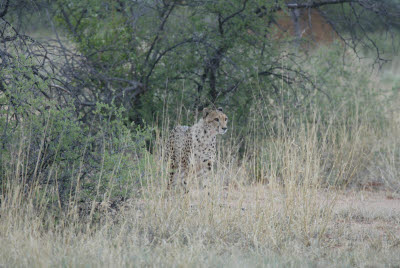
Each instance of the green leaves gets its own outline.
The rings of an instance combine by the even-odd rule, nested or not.
[[[10,67],[1,69],[0,74],[2,78],[2,90],[0,94],[0,133],[1,137],[0,150],[0,196],[4,188],[5,183],[11,183],[23,181],[27,192],[38,185],[43,185],[43,190],[38,199],[49,198],[47,203],[58,207],[58,204],[64,205],[82,200],[95,200],[107,194],[111,203],[115,199],[125,198],[134,192],[140,178],[136,170],[139,164],[135,159],[146,152],[145,146],[150,134],[147,128],[138,128],[125,120],[123,107],[116,107],[111,104],[98,103],[92,117],[92,122],[82,122],[72,103],[58,103],[54,100],[47,99],[51,94],[48,83],[40,78],[35,72],[35,66],[31,60],[19,55]],[[55,189],[59,192],[56,199],[50,189]]]

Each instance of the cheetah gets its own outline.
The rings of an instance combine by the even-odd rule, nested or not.
[[[190,127],[186,126],[178,126],[173,129],[168,140],[165,157],[169,163],[170,170],[168,188],[169,189],[172,184],[176,183],[176,175],[179,176],[184,187],[186,189],[186,177],[190,171],[199,177],[205,176],[211,170],[216,157],[216,136],[219,134],[226,134],[228,118],[223,112],[222,108],[215,109],[205,108],[203,111],[203,116],[197,123]]]

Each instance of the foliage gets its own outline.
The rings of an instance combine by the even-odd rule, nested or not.
[[[37,79],[32,70],[32,63],[28,60],[20,60],[20,66],[13,65],[14,69],[3,69],[0,74],[10,82],[4,84],[4,94],[0,94],[0,101],[8,104],[1,110],[0,119],[0,128],[2,135],[2,145],[0,149],[1,195],[5,195],[9,186],[21,183],[25,187],[24,192],[29,193],[33,187],[42,186],[42,194],[49,195],[46,201],[58,206],[64,206],[72,202],[104,199],[107,192],[109,202],[126,198],[134,192],[139,181],[140,174],[136,171],[138,163],[136,159],[145,152],[145,141],[149,136],[148,129],[125,124],[122,115],[122,108],[117,109],[108,105],[98,104],[95,112],[95,116],[90,124],[83,124],[77,116],[73,106],[67,105],[60,109],[54,101],[50,101],[40,94],[36,94],[34,89],[45,91],[47,87],[46,83]],[[56,191],[57,195],[53,196]]]
[[[303,90],[305,95],[313,86],[307,78],[307,74],[296,63],[298,56],[294,53],[283,53],[288,60],[283,69],[281,44],[271,41],[266,25],[270,24],[274,17],[274,12],[264,16],[257,16],[255,12],[265,1],[222,1],[188,3],[179,1],[70,1],[66,6],[63,0],[57,3],[57,19],[60,25],[68,30],[70,37],[76,42],[78,51],[86,57],[89,71],[96,79],[85,77],[81,86],[93,90],[93,99],[99,98],[103,102],[126,106],[129,118],[137,123],[153,121],[156,114],[168,107],[171,116],[176,116],[177,112],[174,108],[178,106],[193,111],[209,105],[222,105],[238,114],[248,115],[253,86],[259,76],[257,83],[263,82],[264,94],[276,99],[275,89],[282,81]],[[279,7],[284,7],[284,1],[278,1]],[[273,8],[272,4],[264,8]]]
[[[126,118],[137,123],[152,122],[163,114],[180,120],[182,111],[192,119],[200,109],[208,105],[223,106],[230,111],[236,125],[245,125],[251,112],[253,97],[260,94],[265,98],[285,108],[285,113],[302,112],[300,108],[309,102],[316,90],[324,91],[326,87],[323,81],[326,76],[334,77],[340,73],[331,73],[328,68],[326,74],[311,73],[303,64],[310,60],[291,42],[298,37],[277,39],[274,25],[279,11],[290,16],[297,6],[312,8],[319,3],[277,1],[265,4],[265,1],[229,0],[187,2],[183,1],[80,1],[72,0],[67,3],[59,0],[55,5],[55,17],[59,25],[67,31],[79,52],[85,59],[85,67],[74,71],[74,75],[80,77],[71,80],[76,88],[86,88],[85,96],[93,103],[99,101],[126,107]],[[377,62],[383,62],[381,48],[372,34],[372,29],[362,30],[370,24],[365,19],[357,20],[360,12],[364,16],[376,12],[368,0],[339,5],[341,1],[321,2],[321,14],[338,34],[341,40],[358,54],[357,43],[362,42],[364,46],[377,53]],[[382,29],[396,29],[396,6],[388,2],[384,2],[377,7],[383,16],[387,6],[394,8],[376,23]],[[347,31],[347,24],[360,26],[356,32]]]
[[[398,215],[398,204],[400,164],[399,85],[398,66],[390,77],[385,72],[384,83],[372,73],[371,61],[360,63],[359,42],[386,52],[389,45],[375,29],[395,29],[396,21],[369,28],[368,14],[376,12],[371,23],[388,22],[398,10],[395,1],[349,0],[294,1],[200,0],[117,0],[0,1],[0,266],[128,266],[133,264],[155,266],[267,266],[326,266],[332,265],[357,266],[397,265],[399,260]],[[168,169],[162,159],[169,124],[193,122],[205,105],[222,105],[229,116],[229,132],[218,140],[217,162],[208,179],[208,189],[200,189],[197,177],[187,178],[189,193],[182,194],[176,189],[167,190]],[[296,7],[313,8],[325,2],[319,10],[335,22],[343,18],[355,29],[338,27],[346,38],[339,43],[305,52],[290,39],[274,39],[273,24],[277,12],[294,15]],[[56,40],[40,43],[21,33],[14,24],[28,22],[17,17],[32,2],[47,16],[32,15],[32,19],[48,18]],[[356,184],[363,189],[386,186],[391,192],[342,192],[337,189]],[[329,11],[328,3],[340,8]],[[356,15],[365,10],[359,22]],[[381,7],[392,7],[389,13]],[[345,48],[350,44],[353,52]]]
[[[388,126],[382,100],[392,96],[374,89],[367,72],[351,61],[360,55],[356,45],[358,38],[375,48],[379,54],[388,42],[375,42],[379,36],[373,28],[363,28],[367,22],[364,17],[357,22],[358,15],[362,10],[364,16],[375,11],[368,0],[342,4],[343,10],[337,7],[337,1],[319,2],[296,1],[296,3],[237,0],[195,1],[108,1],[78,0],[47,2],[42,0],[35,3],[45,13],[55,32],[56,40],[41,44],[22,34],[4,18],[8,16],[15,22],[15,8],[27,6],[28,0],[10,4],[10,14],[3,8],[0,51],[2,59],[0,70],[2,78],[0,85],[2,172],[13,178],[9,164],[15,165],[19,150],[27,151],[23,176],[29,184],[48,181],[59,188],[60,198],[66,204],[71,196],[94,199],[107,192],[108,199],[129,195],[127,189],[139,181],[147,161],[155,164],[158,157],[145,152],[145,140],[150,138],[149,129],[135,126],[162,125],[164,130],[176,123],[192,123],[202,108],[209,105],[224,106],[230,119],[230,130],[237,139],[239,157],[256,156],[255,178],[262,177],[263,148],[248,149],[255,144],[264,142],[266,137],[276,138],[289,129],[300,129],[309,124],[319,124],[316,137],[323,142],[325,130],[333,127],[344,132],[332,132],[332,139],[341,139],[338,144],[355,144],[361,125],[376,129]],[[277,39],[274,25],[278,13],[293,15],[297,8],[317,8],[321,3],[325,3],[320,11],[328,19],[341,23],[340,14],[360,27],[353,32],[344,27],[338,29],[341,42],[319,50],[305,51],[296,45],[296,37]],[[397,11],[396,5],[385,1],[378,6],[383,22],[390,20]],[[396,31],[396,20],[376,28]],[[356,153],[368,155],[371,149],[368,143]],[[58,29],[69,38],[67,42],[61,40]],[[353,52],[342,48],[350,42]],[[392,11],[384,14],[386,6],[394,7]],[[343,157],[351,161],[351,155],[343,153]]]

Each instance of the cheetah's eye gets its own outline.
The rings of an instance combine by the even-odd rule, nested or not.
[[[214,120],[218,122],[219,122],[219,118],[215,118]]]
[[[225,121],[229,120],[227,119],[229,118],[225,118]]]

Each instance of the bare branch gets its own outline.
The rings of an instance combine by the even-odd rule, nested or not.
[[[146,57],[145,61],[146,65],[152,52],[156,44],[160,37],[160,33],[164,30],[165,25],[169,17],[175,6],[175,1],[167,10],[165,15],[162,19],[162,21],[155,37],[148,51]]]
[[[286,6],[289,9],[310,8],[316,8],[327,5],[341,4],[344,3],[355,3],[359,1],[360,0],[325,0],[323,1],[311,1],[304,3],[287,3]]]
[[[0,18],[3,18],[7,13],[9,5],[9,0],[5,0],[7,1],[5,2],[3,10],[0,12]]]
[[[232,14],[221,20],[221,25],[223,25],[223,24],[231,19],[236,16],[243,12],[246,8],[246,3],[247,5],[248,0],[244,0],[242,7],[237,11]]]

